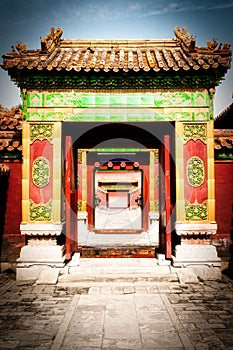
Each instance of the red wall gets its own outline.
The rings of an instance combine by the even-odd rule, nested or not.
[[[215,162],[215,180],[216,202],[216,219],[218,226],[217,234],[215,238],[220,237],[218,238],[226,239],[230,244],[230,234],[232,231],[233,227],[233,162],[226,163],[224,162]]]
[[[6,164],[10,169],[10,174],[8,182],[7,201],[6,213],[5,218],[5,228],[4,233],[5,235],[14,234],[20,234],[21,211],[22,188],[21,182],[22,176],[22,165],[23,164],[19,163]]]
[[[10,174],[8,180],[8,186],[6,186],[7,182],[1,181],[3,185],[1,189],[2,193],[1,214],[1,225],[0,229],[1,231],[0,252],[1,262],[15,262],[19,256],[21,247],[24,245],[24,237],[20,233],[20,224],[22,216],[21,213],[21,207],[22,187],[21,183],[22,171],[22,163],[8,163],[6,164],[10,169]]]

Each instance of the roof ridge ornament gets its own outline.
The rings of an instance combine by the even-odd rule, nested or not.
[[[214,37],[212,41],[207,41],[207,47],[204,47],[196,46],[196,39],[188,33],[186,27],[183,27],[181,31],[180,27],[175,27],[174,32],[177,38],[180,43],[183,50],[189,53],[193,53],[194,52],[204,54],[210,54],[208,53],[215,54],[224,54],[228,55],[231,54],[231,46],[229,43],[219,44],[218,43],[217,39],[215,38]]]
[[[192,36],[187,31],[186,27],[183,27],[181,31],[180,27],[175,27],[174,32],[177,38],[181,43],[182,48],[186,51],[195,51],[196,39]]]
[[[15,49],[16,48],[19,53],[22,54],[26,53],[27,48],[27,44],[25,43],[20,42],[22,41],[18,41],[16,45],[15,44],[15,48],[12,44],[11,46],[12,52],[16,52]]]
[[[63,31],[61,27],[56,28],[56,33],[53,26],[52,28],[51,26],[50,32],[47,36],[47,37],[41,39],[41,51],[45,53],[48,53],[54,50],[59,44],[62,39],[61,38]]]
[[[94,89],[104,88],[109,89],[136,88],[136,83],[138,89],[144,88],[155,89],[162,84],[167,87],[200,86],[210,88],[218,85],[230,67],[231,59],[231,52],[228,44],[218,45],[215,39],[204,47],[196,46],[196,39],[188,33],[185,27],[181,29],[177,26],[174,30],[176,37],[172,39],[154,40],[103,40],[63,40],[62,35],[62,28],[52,28],[47,36],[41,40],[41,48],[34,50],[27,50],[23,53],[13,52],[3,55],[3,62],[0,66],[8,72],[17,85],[24,89],[32,88],[42,89],[46,87],[61,88],[62,83],[67,90],[67,79],[69,79],[69,88]],[[157,75],[155,80],[150,73],[148,77],[150,84],[146,84],[147,78],[137,72],[150,72]],[[97,72],[105,73],[112,72],[114,77],[95,76]],[[121,75],[124,71],[138,79],[133,80]],[[85,72],[89,72],[94,75],[93,80],[81,75]],[[64,79],[59,76],[61,71],[66,73],[70,76]],[[194,79],[188,72],[198,74],[198,79]],[[182,74],[182,79],[174,79],[178,73]],[[41,71],[45,73],[41,80]],[[80,76],[76,80],[78,72],[80,72]],[[165,75],[160,79],[160,74]]]

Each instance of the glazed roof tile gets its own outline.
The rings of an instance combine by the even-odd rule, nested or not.
[[[219,45],[215,42],[207,42],[207,47],[198,47],[194,38],[187,32],[185,28],[181,30],[178,26],[174,31],[175,35],[175,39],[157,40],[65,40],[61,38],[62,34],[62,28],[51,28],[51,32],[47,36],[41,40],[41,48],[37,50],[26,50],[26,44],[21,45],[17,44],[15,48],[12,45],[12,52],[3,56],[3,61],[2,68],[6,70],[16,69],[21,70],[25,69],[29,70],[66,71],[87,72],[91,71],[96,72],[102,71],[107,72],[127,72],[132,71],[136,72],[143,71],[165,72],[170,71],[197,71],[202,70],[207,71],[211,69],[222,69],[225,71],[230,67],[231,57],[230,44]]]
[[[214,146],[215,150],[221,150],[225,148],[225,149],[232,150],[233,148],[233,130],[227,129],[218,129],[214,131]]]
[[[22,151],[22,112],[18,107],[14,107],[10,110],[0,105],[0,151],[9,152],[18,151]]]

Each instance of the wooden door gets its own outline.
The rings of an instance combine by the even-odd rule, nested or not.
[[[72,140],[70,136],[66,136],[65,143],[65,195],[66,203],[65,207],[66,227],[66,259],[68,260],[70,259],[78,244],[77,229],[77,191],[75,187],[75,173],[74,158],[72,144]]]
[[[159,237],[160,252],[165,253],[166,258],[169,259],[172,257],[172,252],[171,229],[171,180],[170,157],[170,135],[164,135],[163,143],[160,148],[160,170],[159,174],[160,182],[160,192],[159,196],[160,210],[160,239]]]

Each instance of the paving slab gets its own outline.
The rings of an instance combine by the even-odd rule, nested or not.
[[[187,284],[185,283],[190,283],[194,284],[195,283],[199,283],[199,281],[196,274],[190,269],[188,268],[179,268],[175,270],[178,277],[180,283]]]
[[[38,280],[37,278],[36,284],[40,284],[42,285],[49,284],[53,285],[57,283],[58,278],[60,270],[61,269],[52,268],[50,269],[42,270],[40,274]]]
[[[154,349],[177,350],[223,349],[232,350],[233,346],[233,280],[224,278],[214,282],[208,281],[183,285],[178,282],[150,282],[146,281],[126,282],[107,282],[89,283],[84,282],[50,285],[38,285],[33,282],[17,282],[11,279],[3,281],[0,287],[0,349],[70,350],[75,349],[87,350],[98,349],[131,349],[150,350]]]

